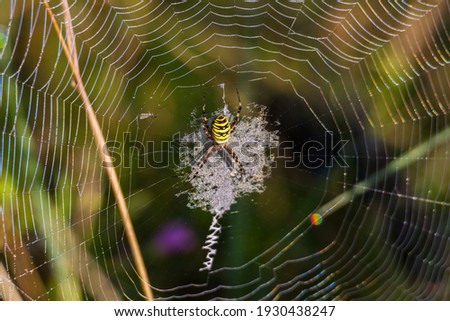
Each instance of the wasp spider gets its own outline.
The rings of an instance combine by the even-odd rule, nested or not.
[[[220,114],[214,118],[214,119],[209,127],[206,115],[206,101],[204,96],[203,99],[203,120],[202,127],[206,135],[213,143],[205,152],[196,165],[196,169],[191,180],[195,178],[198,174],[210,155],[224,148],[238,166],[241,172],[246,173],[236,154],[228,143],[229,138],[233,133],[239,121],[240,114],[242,107],[238,90],[236,90],[239,104],[238,111],[231,124],[228,119],[224,114]]]

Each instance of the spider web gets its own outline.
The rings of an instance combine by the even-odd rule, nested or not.
[[[107,142],[114,144],[116,167],[157,300],[252,299],[405,299],[450,300],[450,229],[448,91],[450,84],[450,4],[446,1],[216,1],[157,3],[142,1],[72,1],[69,7],[83,81]],[[0,293],[3,298],[13,298],[15,292],[24,299],[59,300],[143,299],[142,292],[112,191],[102,166],[81,99],[73,83],[71,70],[45,8],[40,2],[21,0],[1,3],[0,24],[1,69],[0,73],[1,115]],[[176,137],[200,131],[202,96],[206,94],[208,117],[218,112],[226,103],[231,113],[237,111],[236,87],[243,103],[242,115],[251,118],[250,105],[267,106],[267,130],[278,134],[281,146],[259,192],[240,195],[220,218],[220,231],[214,247],[214,259],[210,270],[199,271],[208,253],[203,248],[214,216],[203,208],[188,208],[189,198],[197,190],[175,171],[179,163],[171,145]],[[327,145],[331,134],[333,145],[345,141],[340,150],[312,149],[308,155],[301,150],[311,142]],[[50,4],[61,27],[65,31],[63,7],[53,0]],[[309,220],[312,213],[319,213],[324,221],[315,227]],[[222,166],[223,189],[236,179],[228,180]]]

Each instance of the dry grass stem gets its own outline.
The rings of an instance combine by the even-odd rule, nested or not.
[[[11,301],[21,301],[22,297],[21,296],[17,290],[16,286],[11,280],[3,264],[0,261],[0,300]]]
[[[58,36],[72,71],[74,79],[76,83],[76,88],[80,95],[87,113],[88,120],[100,155],[104,164],[112,164],[113,162],[111,157],[107,150],[102,150],[106,143],[105,139],[86,91],[79,71],[75,40],[72,28],[69,8],[66,0],[61,1],[63,6],[65,23],[67,34],[67,44],[47,0],[43,1],[55,30]],[[112,166],[105,166],[104,168],[108,176],[119,210],[127,237],[139,276],[145,297],[149,300],[153,300],[153,296],[147,272],[134,229],[116,171]]]

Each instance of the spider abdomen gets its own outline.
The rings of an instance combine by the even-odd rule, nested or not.
[[[227,117],[222,114],[221,114],[217,116],[216,116],[213,121],[211,126],[212,136],[216,144],[225,144],[229,139],[231,130],[231,126],[227,118]]]

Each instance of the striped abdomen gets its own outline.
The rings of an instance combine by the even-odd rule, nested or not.
[[[218,144],[225,144],[228,140],[230,136],[230,132],[231,128],[230,124],[226,116],[220,114],[213,120],[211,128],[214,141]]]

